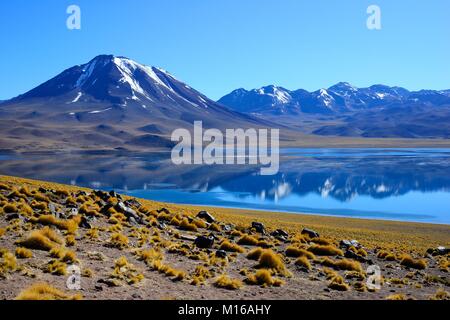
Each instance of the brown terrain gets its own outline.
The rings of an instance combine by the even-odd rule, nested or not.
[[[450,225],[439,225],[338,218],[213,208],[201,208],[152,202],[100,191],[4,176],[0,176],[0,299],[243,299],[449,299],[449,263]],[[381,272],[379,289],[370,286],[372,277],[368,272],[369,266],[378,266]],[[69,289],[67,283],[77,284],[80,278],[80,290]]]

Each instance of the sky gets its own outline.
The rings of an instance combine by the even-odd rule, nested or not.
[[[101,53],[125,56],[143,64],[157,66],[167,70],[181,80],[213,99],[217,99],[237,88],[253,89],[272,83],[292,90],[302,88],[310,91],[328,87],[340,81],[345,81],[359,87],[381,84],[402,86],[410,90],[429,89],[450,89],[450,0],[413,1],[397,0],[348,0],[344,1],[326,0],[122,0],[1,0],[0,5],[0,100],[7,99],[27,91],[72,66],[85,63]],[[68,6],[75,4],[81,8],[81,30],[69,30],[66,25]],[[368,5],[378,5],[381,10],[381,30],[369,30],[366,25]]]

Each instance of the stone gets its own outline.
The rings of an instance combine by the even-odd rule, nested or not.
[[[168,209],[163,207],[163,208],[157,210],[157,213],[162,213],[169,214],[170,212]]]
[[[301,234],[305,234],[309,236],[311,238],[318,238],[320,237],[319,233],[313,230],[306,228],[304,228],[301,232]]]
[[[141,223],[141,218],[137,215],[136,211],[132,209],[127,206],[122,202],[118,202],[118,203],[115,207],[116,210],[123,213],[129,219],[130,217],[134,218],[137,222]]]
[[[92,229],[92,226],[88,220],[85,216],[82,216],[79,226],[82,228],[87,229]]]
[[[263,224],[259,222],[252,222],[252,228],[255,229],[256,232],[260,233],[265,234],[265,228],[264,224]]]
[[[197,215],[197,217],[205,220],[209,223],[211,223],[215,222],[215,217],[210,214],[209,212],[205,211],[200,211]]]
[[[443,246],[439,246],[436,248],[431,248],[427,249],[427,253],[433,256],[442,255],[446,255],[450,253],[450,248],[447,248]]]
[[[48,206],[48,208],[50,212],[52,215],[56,215],[56,205],[53,203],[49,203]]]
[[[227,256],[227,255],[226,251],[222,250],[218,250],[215,252],[215,256],[219,258],[226,258]]]
[[[11,213],[7,215],[6,216],[6,221],[14,220],[15,219],[19,219],[20,217],[21,216],[17,213]]]
[[[194,243],[197,247],[202,248],[211,248],[214,244],[214,237],[210,236],[199,236],[195,239]]]
[[[342,240],[341,240],[339,244],[339,247],[342,248],[348,248],[352,246],[352,243],[348,240],[344,240],[346,239]]]
[[[285,231],[281,229],[278,229],[273,232],[272,233],[273,236],[278,236],[276,235],[281,236],[287,238],[289,237],[289,234]]]
[[[129,199],[131,200],[126,200],[124,203],[125,205],[129,207],[133,207],[138,209],[142,206],[140,202],[135,199]]]

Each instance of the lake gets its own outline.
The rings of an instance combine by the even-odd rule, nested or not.
[[[169,153],[117,154],[62,153],[34,155],[0,155],[0,173],[4,174],[51,181],[105,190],[113,189],[134,196],[148,199],[175,203],[315,214],[350,217],[450,224],[450,149],[310,149],[288,148],[281,150],[280,172],[273,176],[260,176],[258,166],[235,165],[231,166],[172,165]]]

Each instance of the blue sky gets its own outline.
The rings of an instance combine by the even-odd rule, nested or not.
[[[49,79],[68,67],[86,62],[98,54],[107,53],[126,56],[148,65],[160,66],[213,99],[217,99],[234,89],[242,87],[249,89],[269,84],[276,84],[291,89],[303,88],[311,90],[330,86],[340,81],[347,81],[361,87],[377,83],[402,86],[414,90],[423,88],[438,89],[450,89],[450,0],[411,1],[397,0],[348,0],[344,1],[326,0],[147,0],[35,0],[0,1],[0,99],[6,99],[20,94]],[[82,15],[82,30],[71,30],[66,29],[66,8],[72,4],[80,5]],[[376,31],[366,29],[367,7],[372,4],[380,5],[382,16],[382,30]]]

